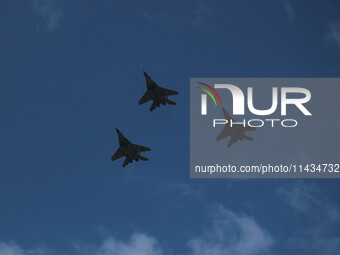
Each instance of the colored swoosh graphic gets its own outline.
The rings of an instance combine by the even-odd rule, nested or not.
[[[208,94],[210,95],[210,96],[213,100],[215,104],[216,107],[217,105],[216,100],[215,99],[211,93],[207,90],[203,88],[199,88]]]
[[[202,82],[197,82],[202,85],[203,85],[212,90],[219,100],[220,103],[223,108],[221,98],[220,97],[216,90],[211,86],[207,84]]]

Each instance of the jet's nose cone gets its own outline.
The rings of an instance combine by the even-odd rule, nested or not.
[[[143,70],[144,76],[148,76],[146,72]]]
[[[117,128],[116,127],[116,131],[118,134],[121,133],[119,129]]]

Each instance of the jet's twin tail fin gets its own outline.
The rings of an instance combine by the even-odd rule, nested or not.
[[[232,138],[231,138],[227,145],[227,147],[233,146],[232,145],[236,142],[238,141],[236,140]]]
[[[145,157],[141,156],[139,156],[139,160],[140,159],[144,161],[148,161],[149,159]]]
[[[244,135],[244,138],[247,140],[254,140],[254,138]]]
[[[176,103],[172,101],[167,99],[166,102],[171,105],[176,105]]]
[[[129,164],[129,160],[126,158],[122,166],[124,167],[128,165]]]
[[[150,109],[150,111],[153,111],[156,107],[157,105],[154,103],[153,103]]]

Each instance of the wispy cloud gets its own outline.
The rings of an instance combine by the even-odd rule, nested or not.
[[[283,195],[288,203],[291,207],[299,212],[303,213],[308,212],[309,215],[313,217],[317,220],[322,219],[323,224],[331,223],[335,223],[340,224],[340,208],[336,205],[331,202],[325,195],[322,195],[318,189],[312,185],[307,185],[303,182],[298,182],[283,188],[278,188],[278,192]]]
[[[204,190],[201,186],[201,185],[196,183],[178,182],[173,182],[175,183],[170,183],[168,184],[169,190],[171,193],[173,191],[177,194],[174,194],[180,196],[181,199],[185,198],[186,199],[203,199],[205,198],[205,194]]]
[[[216,205],[212,207],[212,216],[211,218],[212,230],[205,232],[198,237],[191,238],[188,242],[189,254],[196,255],[223,255],[227,254],[240,255],[253,255],[262,254],[269,250],[273,242],[273,238],[251,217],[235,213],[220,205]],[[161,255],[172,254],[168,249],[164,249],[159,241],[154,237],[141,233],[135,233],[127,240],[122,240],[110,235],[98,244],[88,244],[74,243],[72,249],[60,254],[76,255]],[[25,249],[13,243],[0,242],[0,255],[54,255],[61,252],[52,251],[44,247],[33,249]]]
[[[20,247],[16,244],[12,242],[7,242],[9,243],[4,242],[0,242],[0,255],[48,255],[50,254],[48,249],[43,247],[40,247],[33,249],[26,250]]]
[[[213,211],[212,230],[208,231],[201,236],[191,239],[188,243],[193,255],[223,255],[227,254],[240,255],[250,255],[263,254],[269,250],[273,243],[273,239],[270,234],[263,229],[252,217],[237,214],[227,209],[220,205],[215,206]]]
[[[277,190],[279,194],[283,195],[286,200],[291,207],[296,210],[302,212],[304,212],[310,209],[313,203],[319,203],[316,198],[313,201],[312,192],[313,188],[310,186],[303,185],[302,183],[295,183],[297,184],[287,187],[283,188],[281,187]]]
[[[328,25],[328,29],[326,33],[326,39],[330,42],[334,44],[339,47],[340,45],[340,24],[338,23],[331,23]]]
[[[46,27],[48,30],[52,30],[57,28],[63,15],[61,9],[58,8],[53,0],[34,0],[33,4],[34,8],[42,17],[46,22]]]
[[[16,244],[12,243],[0,243],[0,254],[5,255],[22,255],[27,254],[24,250],[17,246]]]
[[[340,249],[340,237],[337,230],[340,225],[340,209],[336,204],[332,203],[330,199],[319,191],[316,187],[300,182],[277,190],[280,194],[284,195],[289,205],[307,221],[311,225],[302,229],[295,229],[296,234],[290,237],[286,246],[293,247],[292,249],[296,251],[301,251],[300,254],[314,254],[337,255]]]
[[[85,245],[75,244],[72,250],[65,253],[71,255],[163,255],[163,252],[157,240],[154,238],[141,233],[134,233],[128,241],[122,241],[117,239],[113,237],[110,237],[105,240],[99,245]],[[46,248],[24,249],[20,247],[14,243],[10,242],[11,243],[0,242],[0,255],[53,255],[58,254]]]
[[[97,246],[87,246],[75,245],[75,254],[90,255],[162,255],[163,252],[157,240],[154,238],[141,233],[136,233],[131,236],[130,240],[126,241],[126,242],[118,240],[113,237],[111,237],[104,241],[101,245]]]
[[[180,182],[176,181],[172,182],[168,180],[165,180],[153,177],[147,177],[139,171],[133,171],[126,172],[124,173],[125,181],[129,183],[134,182],[143,184],[152,194],[162,197],[166,196],[177,197],[179,201],[183,201],[184,198],[187,203],[187,200],[195,199],[205,199],[205,192],[200,183],[194,182]]]
[[[185,28],[189,27],[193,28],[209,26],[214,21],[214,17],[215,13],[214,9],[209,6],[208,1],[204,0],[195,0],[191,6],[190,4],[190,9],[187,5],[183,5],[178,9],[182,10],[176,15],[171,12],[155,13],[157,12],[143,12],[142,15],[143,19],[150,25],[155,24],[162,24],[162,26],[172,27],[177,29],[185,27]]]
[[[196,8],[193,10],[192,15],[192,24],[195,26],[199,26],[205,24],[210,21],[213,17],[215,13],[213,9],[209,7],[208,6],[203,0],[198,0]]]
[[[284,9],[288,17],[289,21],[293,21],[295,17],[295,14],[293,8],[291,4],[288,0],[285,0],[283,1]]]

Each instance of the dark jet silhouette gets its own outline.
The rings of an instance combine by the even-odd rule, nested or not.
[[[140,105],[145,103],[153,99],[153,103],[150,109],[150,111],[152,111],[161,104],[165,105],[167,103],[171,105],[176,105],[176,103],[168,99],[168,96],[173,95],[177,95],[178,93],[177,91],[171,90],[158,86],[150,77],[145,71],[144,74],[146,80],[147,90],[143,96],[139,101]]]
[[[118,137],[120,146],[112,157],[111,160],[113,161],[124,156],[126,157],[126,158],[122,166],[124,167],[130,163],[134,160],[138,161],[140,159],[144,161],[148,161],[148,159],[140,155],[140,152],[146,151],[150,151],[150,148],[138,145],[132,144],[117,128],[116,130]]]
[[[221,132],[217,137],[216,140],[219,141],[230,136],[231,137],[229,142],[226,147],[229,147],[239,140],[243,140],[244,139],[248,140],[252,140],[254,139],[250,137],[245,135],[246,130],[247,131],[252,131],[256,129],[254,127],[246,126],[244,128],[243,124],[234,124],[231,128],[230,121],[231,120],[234,122],[236,122],[228,113],[224,108],[222,110],[224,114],[224,118],[229,121],[228,122],[224,128]]]

